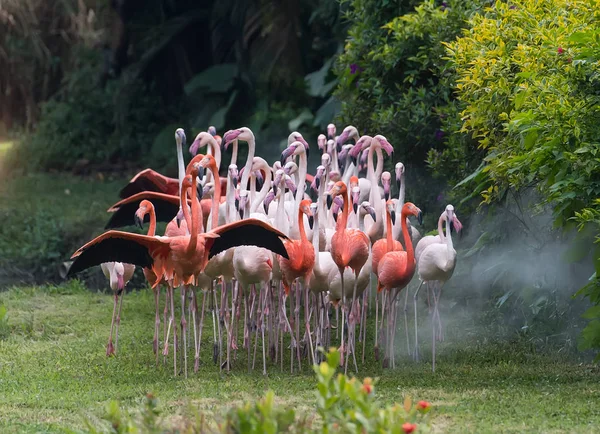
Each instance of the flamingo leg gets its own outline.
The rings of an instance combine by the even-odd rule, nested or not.
[[[186,300],[187,286],[183,285],[181,288],[181,313],[182,311],[181,318],[181,330],[183,342],[183,348],[184,370],[184,375],[186,379],[187,377],[187,322],[185,316],[185,304]]]
[[[262,290],[259,290],[259,300],[257,308],[257,315],[259,319],[258,321],[253,321],[256,322],[256,330],[254,334],[255,334],[253,359],[252,360],[252,370],[254,370],[255,366],[255,362],[257,349],[258,339],[258,329],[260,321],[260,317],[262,314]],[[253,305],[254,306],[255,299],[256,297],[256,293],[253,298],[252,306]],[[255,326],[253,323],[251,327],[252,328],[254,328]],[[254,291],[252,292],[255,292],[255,284],[254,287]]]
[[[408,324],[408,313],[407,315],[408,307],[407,309],[408,303],[407,305],[408,301],[409,290],[408,285],[405,290],[404,314],[404,318],[405,328],[406,338],[407,350],[409,355],[411,354],[410,347],[409,337]]]
[[[417,306],[418,294],[422,285],[423,285],[424,281],[421,281],[413,297],[414,306],[415,322],[415,337],[414,358],[417,363],[419,361],[418,344],[418,333]]]
[[[297,344],[296,348],[296,352],[298,361],[298,368],[299,372],[302,370],[301,365],[300,344],[299,346],[300,340],[300,317],[301,293],[300,286],[299,282],[296,282],[295,287],[296,304],[294,309],[295,317],[296,339]]]
[[[341,354],[341,358],[340,363],[346,367],[347,359],[345,356],[346,351],[344,338],[345,318],[345,301],[346,303],[344,284],[343,269],[340,269],[341,280],[342,294],[342,308],[341,306],[342,314],[342,320],[341,329],[342,327],[341,336],[341,347],[342,349]]]
[[[165,344],[163,352],[163,363],[166,364],[166,355],[168,355],[168,346],[167,342],[168,336],[169,330],[168,332],[169,321],[167,320],[167,316],[169,305],[169,284],[165,291],[165,305],[163,315],[163,324],[164,334],[163,341]]]
[[[175,313],[174,302],[174,291],[171,286],[170,292],[171,314],[169,322],[169,330],[173,324],[173,332],[174,360],[174,375],[177,376],[177,332],[176,327],[174,324]]]
[[[291,344],[290,349],[291,351],[290,372],[293,373],[294,356],[294,352],[295,340],[293,329],[291,325],[288,320],[289,330],[290,328]],[[293,306],[294,298],[293,294],[289,297],[290,301],[290,317],[293,318]]]
[[[124,294],[124,290],[121,291],[119,305],[117,312],[115,332],[115,355],[117,354],[118,348],[119,327],[120,325],[120,317],[122,306]]]
[[[158,351],[159,346],[158,337],[160,326],[159,303],[159,290],[157,287],[154,291],[155,305],[155,326],[153,342],[153,350],[156,356],[156,363],[158,366],[159,360],[159,349]]]
[[[113,330],[115,321],[117,305],[118,303],[118,296],[116,292],[115,291],[114,296],[113,312],[112,316],[110,333],[109,338],[107,345],[107,349],[106,354],[107,356],[111,356],[115,355],[115,348],[114,350],[112,335],[113,337]]]
[[[247,356],[248,372],[251,372],[250,355],[251,350],[250,345],[250,334],[249,317],[252,313],[248,311],[248,303],[247,288],[243,288],[244,306],[245,311],[244,314],[244,319],[245,319],[248,336],[248,340],[246,342],[246,335],[244,339],[247,349]],[[248,316],[247,313],[250,313]]]
[[[261,316],[259,324],[261,330],[262,340],[263,366],[263,375],[267,376],[266,365],[266,361],[265,340],[265,334],[264,332],[265,328],[265,324],[264,319],[265,311],[266,309],[267,321],[268,319],[269,311],[267,307],[269,296],[269,288],[270,286],[268,281],[265,284],[264,293],[265,291],[261,312]]]
[[[376,316],[375,327],[375,331],[374,352],[375,360],[378,361],[379,359],[379,342],[378,333],[379,327],[378,323],[379,319],[379,291],[375,291],[375,310]]]
[[[314,350],[312,340],[310,326],[309,303],[309,290],[308,286],[304,285],[306,286],[305,290],[306,294],[305,301],[305,306],[306,330],[308,334],[309,346],[313,365],[316,363],[315,360]]]

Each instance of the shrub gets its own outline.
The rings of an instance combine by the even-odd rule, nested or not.
[[[317,377],[316,410],[321,419],[313,425],[305,415],[299,415],[292,409],[285,409],[274,404],[274,393],[270,390],[263,399],[230,409],[217,425],[217,429],[209,426],[201,414],[183,421],[182,427],[167,427],[160,419],[160,413],[157,401],[153,394],[147,394],[140,414],[136,416],[124,414],[115,400],[109,403],[104,419],[110,424],[110,432],[123,433],[212,432],[227,433],[277,433],[281,432],[310,433],[348,432],[371,433],[417,433],[428,432],[429,426],[428,422],[431,405],[425,401],[414,403],[408,397],[402,405],[384,407],[375,399],[375,386],[372,379],[366,377],[363,381],[340,374],[335,375],[340,361],[340,353],[332,348],[327,355],[326,360],[313,367]],[[95,434],[106,432],[103,428],[88,421],[88,432]]]
[[[508,3],[498,2],[470,19],[470,26],[457,41],[447,44],[449,57],[458,77],[457,95],[464,105],[462,131],[471,134],[485,154],[484,163],[457,186],[469,197],[481,196],[483,203],[501,202],[509,191],[535,186],[540,194],[541,202],[553,205],[555,226],[567,228],[573,226],[572,218],[577,215],[582,223],[594,222],[594,210],[598,211],[598,203],[594,201],[600,194],[600,129],[598,122],[600,111],[600,69],[597,45],[600,1],[534,0],[519,0]],[[596,250],[596,269],[600,267],[600,250]],[[450,148],[444,153],[455,152]]]

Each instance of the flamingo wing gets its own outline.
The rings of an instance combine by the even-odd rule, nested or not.
[[[151,191],[160,192],[168,194],[178,194],[178,179],[166,177],[148,167],[147,169],[143,170],[133,177],[127,185],[121,189],[119,196],[122,198],[126,198],[140,192],[147,191]]]
[[[107,262],[117,261],[135,265],[146,268],[152,267],[156,259],[161,259],[166,257],[170,251],[169,238],[163,237],[154,237],[126,232],[116,231],[108,231],[89,242],[76,251],[71,257],[74,261],[69,270],[67,275],[70,276],[87,268]]]
[[[285,234],[274,228],[267,223],[254,218],[249,218],[218,227],[207,233],[206,236],[211,236],[206,242],[206,247],[209,251],[209,259],[223,251],[233,247],[244,245],[252,245],[265,248],[288,259],[290,258],[281,239],[289,239]],[[218,234],[218,238],[213,237]]]
[[[176,196],[162,193],[145,191],[133,195],[114,204],[108,211],[113,213],[105,227],[107,229],[119,228],[124,226],[135,225],[134,215],[142,200],[149,200],[154,206],[157,221],[168,222],[174,218],[179,210],[180,199]],[[146,214],[144,221],[149,223],[149,214]],[[192,205],[189,199],[188,204]]]

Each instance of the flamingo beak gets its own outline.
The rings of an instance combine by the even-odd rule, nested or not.
[[[338,153],[341,148],[341,147],[348,138],[350,133],[346,131],[344,131],[338,138],[336,142],[336,144],[338,151]]]
[[[390,196],[390,183],[387,181],[383,184],[384,194],[385,201],[388,201]]]
[[[390,213],[390,214],[392,225],[395,225],[396,217],[396,215],[395,210],[391,210]]]
[[[320,186],[321,182],[320,176],[316,177],[315,178],[315,182],[316,190],[318,190]]]
[[[423,223],[423,215],[422,211],[419,210],[417,217],[417,219],[420,225],[424,224]]]
[[[119,274],[117,274],[117,280],[118,290],[121,291],[124,289],[124,282],[123,275]]]
[[[285,164],[285,162],[289,156],[293,154],[294,150],[294,148],[292,147],[288,147],[282,152],[280,160],[281,165],[284,166]]]
[[[312,230],[314,225],[314,216],[310,215],[309,217],[308,215],[308,221],[310,229]]]
[[[224,145],[226,150],[228,146],[233,140],[237,139],[241,133],[239,130],[228,130],[223,137],[222,142]]]
[[[134,217],[134,221],[136,226],[139,226],[140,229],[143,229],[143,220],[139,217],[138,213],[135,213]]]
[[[202,185],[203,184],[197,183],[196,187],[197,193],[197,199],[200,200],[202,199],[204,193],[204,189]]]
[[[326,201],[328,210],[329,208],[330,210],[333,203],[333,198],[331,194],[329,192],[326,196]]]
[[[232,178],[232,184],[234,189],[237,188],[238,183],[239,179],[238,181],[238,176],[236,175],[235,174]]]
[[[369,214],[372,218],[375,223],[376,221],[376,213],[374,207],[370,206],[367,210]]]
[[[332,214],[335,222],[337,222],[338,214],[337,212],[333,212]]]
[[[198,165],[195,167],[197,167],[198,173],[197,178],[201,179],[202,178],[204,177],[204,168],[202,166]]]
[[[356,215],[358,212],[358,205],[357,203],[353,201],[353,210]]]
[[[451,233],[454,232],[454,225],[452,220],[450,220],[449,223],[449,229]]]
[[[196,139],[189,148],[189,151],[192,156],[194,156],[197,154],[199,147],[200,142]]]
[[[397,176],[396,179],[396,184],[398,189],[400,189],[401,185],[401,181],[400,177]]]
[[[264,179],[262,176],[262,174],[256,176],[256,187],[259,191],[261,189],[264,184]]]

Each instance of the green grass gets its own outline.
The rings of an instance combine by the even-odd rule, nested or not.
[[[207,318],[204,331],[201,371],[187,379],[173,376],[171,356],[167,365],[155,366],[151,345],[154,319],[153,296],[146,290],[129,293],[125,296],[117,358],[106,358],[105,351],[112,309],[111,294],[92,293],[76,282],[59,286],[14,288],[0,294],[0,303],[6,306],[8,324],[0,322],[0,432],[60,432],[65,428],[82,429],[86,418],[96,420],[102,416],[109,401],[117,398],[128,412],[138,409],[145,393],[151,391],[159,398],[163,416],[175,423],[193,409],[202,411],[210,417],[237,403],[262,396],[267,389],[273,389],[279,401],[302,412],[311,412],[316,381],[306,365],[303,373],[290,374],[288,361],[284,372],[277,366],[268,366],[268,377],[263,377],[258,369],[250,374],[246,372],[245,353],[241,351],[231,373],[221,375],[210,358],[212,326]],[[380,377],[375,392],[385,402],[402,402],[405,396],[432,401],[434,406],[433,427],[436,432],[600,432],[600,372],[595,366],[573,362],[555,355],[538,354],[522,345],[473,343],[465,344],[450,333],[440,351],[436,373],[432,375],[428,352],[424,354],[426,361],[420,365],[400,357],[397,369],[384,371],[372,361],[372,351],[368,353],[368,365],[361,368],[361,376]],[[428,346],[424,335],[423,349]]]

